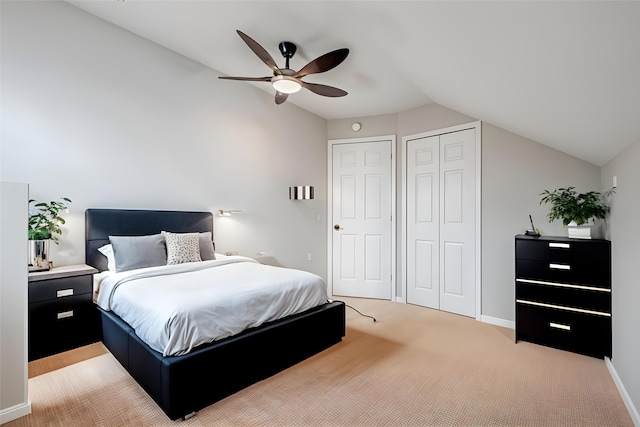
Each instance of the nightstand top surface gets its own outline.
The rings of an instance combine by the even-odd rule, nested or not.
[[[72,265],[55,267],[48,271],[32,272],[28,274],[28,281],[31,282],[61,278],[86,275],[98,273],[98,270],[85,264],[79,264],[77,265]]]

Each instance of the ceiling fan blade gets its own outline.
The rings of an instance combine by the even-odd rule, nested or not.
[[[219,79],[237,80],[244,81],[260,81],[267,82],[271,81],[272,77],[237,77],[223,76],[219,76]]]
[[[340,97],[344,96],[348,94],[347,92],[341,89],[334,87],[320,84],[310,83],[305,82],[300,80],[301,85],[305,88],[319,95],[330,97]]]
[[[323,55],[317,58],[306,65],[296,73],[295,72],[294,77],[299,78],[309,74],[319,73],[327,71],[337,66],[345,60],[349,53],[349,49],[346,48],[342,48]]]
[[[281,72],[277,65],[275,61],[267,51],[263,47],[250,37],[245,34],[239,30],[237,30],[237,33],[256,55],[268,66],[277,74],[281,74]]]
[[[279,105],[285,102],[288,97],[288,94],[280,92],[277,91],[275,97],[275,102],[278,106]]]

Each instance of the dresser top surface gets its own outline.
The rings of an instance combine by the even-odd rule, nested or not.
[[[522,234],[515,235],[515,238],[521,240],[544,241],[564,242],[589,243],[599,243],[606,242],[610,243],[610,241],[605,239],[599,239],[595,238],[587,239],[583,239],[569,238],[565,236],[550,236],[544,235],[536,237],[537,236],[530,236]]]

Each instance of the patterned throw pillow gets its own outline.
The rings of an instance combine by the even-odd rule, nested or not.
[[[177,264],[189,262],[198,262],[202,261],[200,254],[199,241],[199,233],[172,233],[162,231],[165,238],[167,250],[167,265]]]

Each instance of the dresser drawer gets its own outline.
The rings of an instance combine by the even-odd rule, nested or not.
[[[516,282],[516,299],[561,306],[591,311],[606,313],[611,314],[611,293],[606,291],[579,289],[549,285],[535,284]]]
[[[526,279],[589,286],[609,289],[611,273],[609,264],[601,263],[591,263],[580,260],[574,260],[565,263],[531,260],[518,258],[516,261],[516,279]]]
[[[517,303],[516,316],[516,341],[522,340],[600,358],[611,355],[611,317],[607,317],[566,311]]]
[[[575,260],[581,260],[586,264],[599,264],[606,260],[610,260],[610,242],[602,240],[579,241],[566,239],[557,241],[551,240],[534,240],[516,239],[516,258],[523,259],[536,260],[546,262],[553,262],[566,263]]]
[[[93,281],[92,275],[77,276],[37,281],[30,282],[28,286],[28,298],[30,303],[48,300],[54,300],[75,295],[92,293]]]

